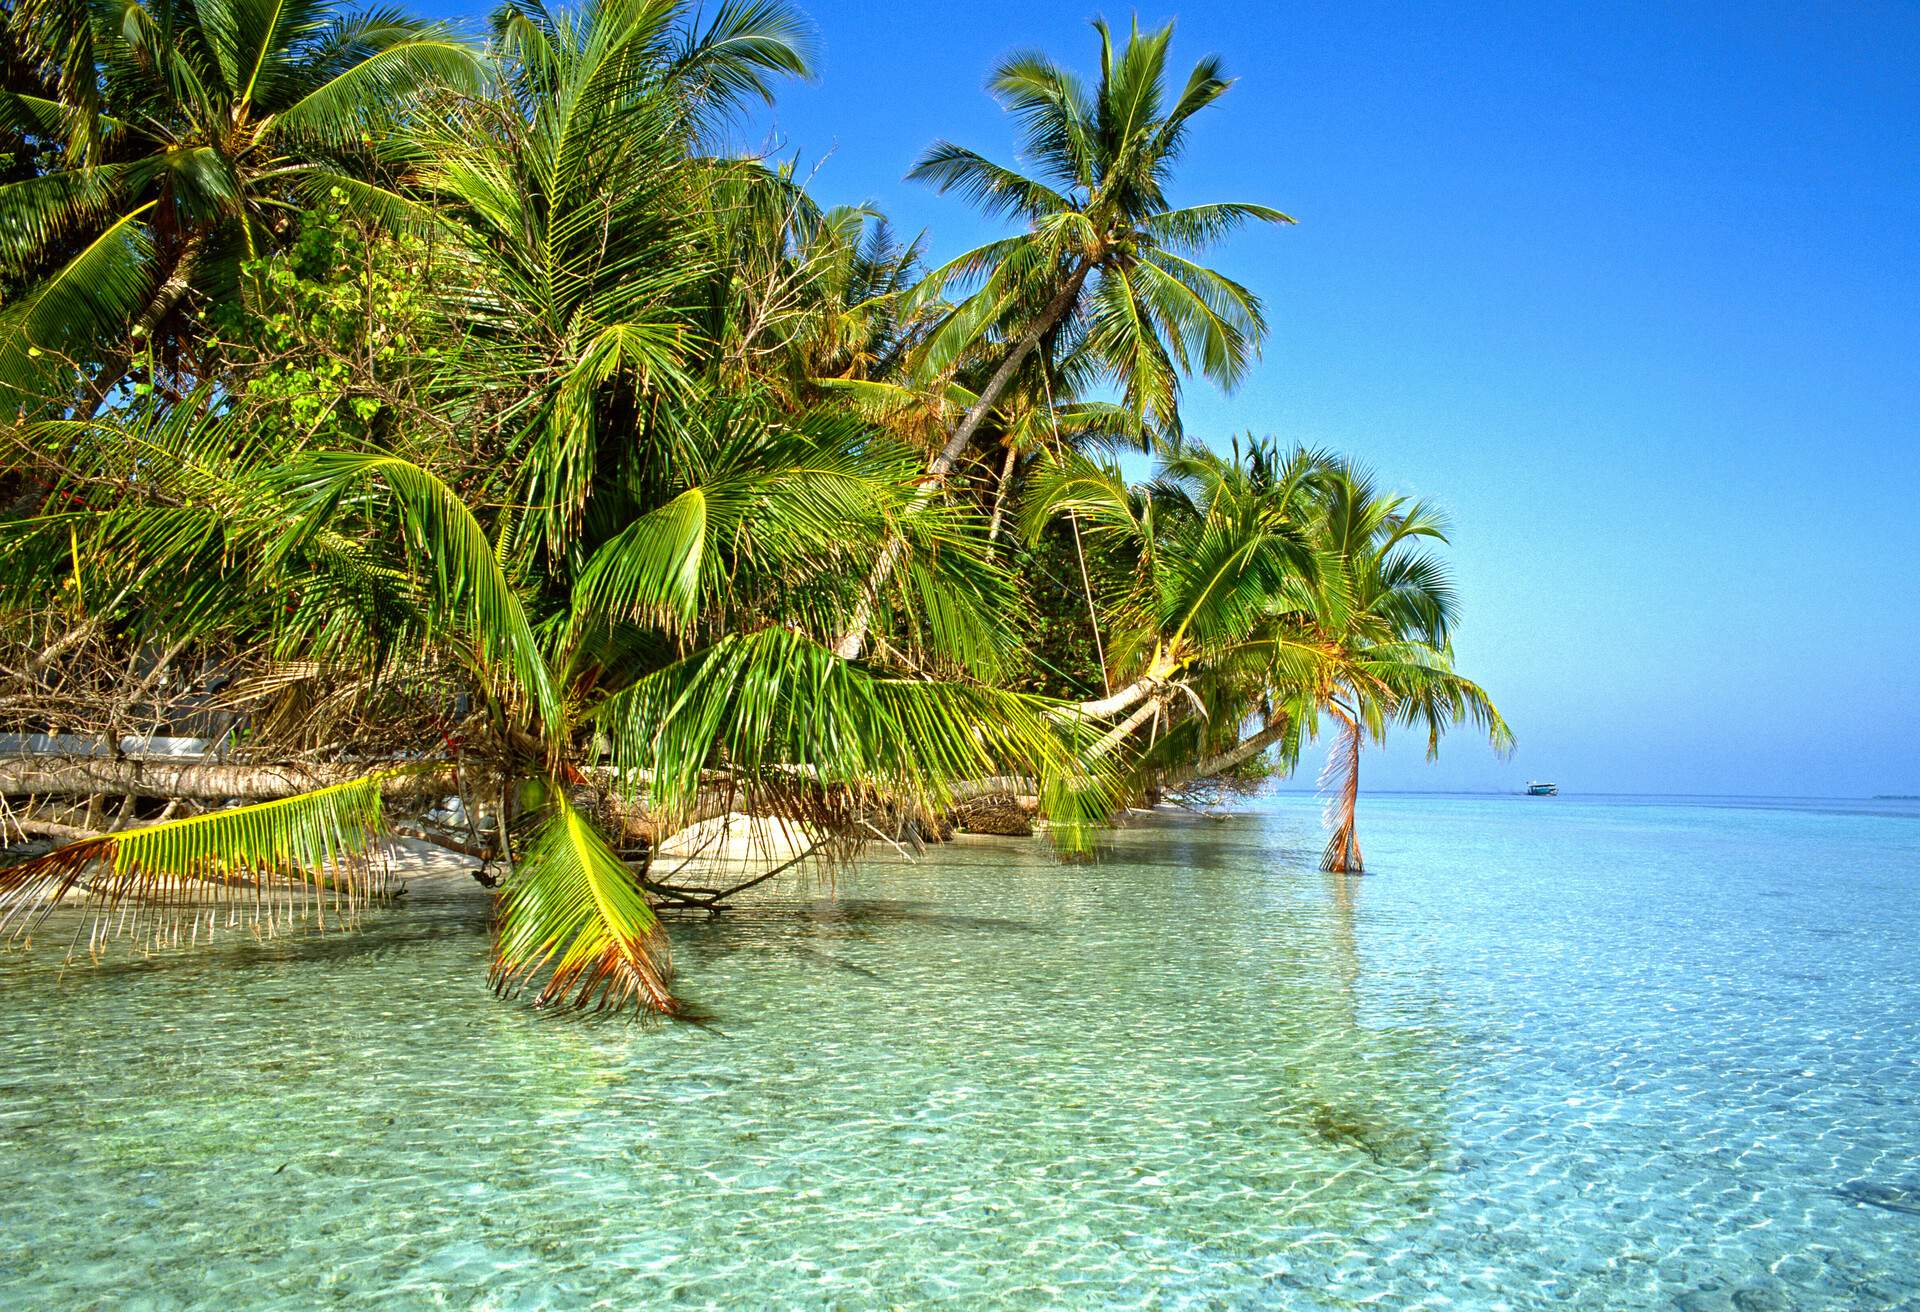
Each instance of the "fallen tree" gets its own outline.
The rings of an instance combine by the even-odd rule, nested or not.
[[[289,797],[363,777],[387,763],[338,763],[330,764],[209,762],[149,757],[27,755],[0,759],[0,796],[84,796],[97,794],[157,799],[265,801]],[[455,768],[449,763],[387,778],[381,786],[384,800],[394,801],[444,796],[457,792]]]

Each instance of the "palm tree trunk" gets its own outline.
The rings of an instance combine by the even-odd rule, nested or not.
[[[997,541],[1001,529],[1008,491],[1017,456],[1017,449],[1010,441],[995,488],[995,493],[988,537],[989,542]]]
[[[1134,707],[1159,685],[1161,681],[1147,675],[1105,697],[1056,708],[1051,711],[1055,718],[1067,720],[1084,719],[1103,719]]]
[[[76,796],[111,794],[134,797],[258,801],[273,800],[364,777],[375,765],[237,764],[134,757],[38,755],[0,758],[0,795]],[[391,778],[381,789],[389,800],[447,795],[457,787],[450,766]]]
[[[1015,344],[930,464],[910,509],[917,510],[931,499],[1027,358],[1073,305],[1093,268],[1092,261],[1082,257],[1058,293]],[[836,654],[847,661],[860,658],[878,599],[904,553],[904,540],[897,534],[892,536],[869,577],[846,630],[834,647]]]
[[[1089,755],[1095,758],[1104,757],[1110,753],[1150,719],[1160,712],[1164,704],[1162,696],[1148,699],[1124,721],[1112,729],[1092,746]]]
[[[1322,868],[1328,872],[1364,874],[1363,859],[1357,839],[1356,820],[1360,760],[1363,738],[1360,723],[1340,706],[1329,707],[1342,724],[1341,735],[1329,764],[1328,773],[1332,780],[1338,780],[1339,791],[1329,805],[1328,814],[1334,829],[1323,854]]]
[[[187,294],[198,251],[198,241],[194,240],[185,246],[135,323],[139,333],[113,350],[94,378],[83,390],[77,414],[81,419],[91,419],[97,416],[115,389],[125,378],[132,364],[134,353],[133,340],[150,340],[154,330],[181,302]]]
[[[928,478],[938,484],[961,455],[1017,373],[1020,366],[1074,303],[1093,267],[1091,261],[1082,258],[1061,289],[1015,344],[929,467]]]
[[[1278,713],[1264,726],[1232,747],[1214,755],[1198,758],[1190,764],[1166,773],[1159,781],[1161,789],[1172,789],[1231,770],[1283,738],[1291,726],[1291,720],[1283,713]]]

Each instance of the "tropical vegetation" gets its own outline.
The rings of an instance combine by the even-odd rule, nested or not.
[[[1259,297],[1200,258],[1236,228],[1292,222],[1264,204],[1171,202],[1181,151],[1229,84],[1216,58],[1173,76],[1170,27],[1099,36],[1092,83],[1035,53],[1005,60],[989,85],[1017,125],[1022,171],[937,142],[911,174],[1013,223],[1011,235],[937,264],[869,206],[824,206],[790,165],[734,146],[742,117],[812,66],[807,24],[780,0],[591,0],[577,9],[510,0],[476,41],[388,10],[348,12],[325,0],[39,0],[9,11],[0,46],[0,406],[0,714],[15,749],[0,758],[1,829],[61,844],[0,871],[0,927],[24,936],[70,897],[94,905],[93,941],[354,914],[395,891],[381,854],[396,828],[481,856],[495,897],[492,982],[543,1004],[679,1013],[661,909],[717,906],[744,887],[692,887],[658,857],[663,844],[718,815],[780,816],[810,837],[804,859],[845,859],[865,841],[934,842],[982,798],[1037,811],[1063,855],[1085,856],[1127,806],[1290,770],[1322,729],[1332,730],[1337,806],[1328,869],[1360,869],[1353,810],[1361,748],[1396,724],[1424,728],[1432,748],[1457,720],[1511,742],[1492,701],[1452,667],[1456,605],[1430,509],[1385,493],[1353,462],[1252,437],[1210,446],[1183,431],[1180,387],[1194,372],[1230,389],[1254,363],[1267,329]]]

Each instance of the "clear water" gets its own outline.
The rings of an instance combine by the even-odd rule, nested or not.
[[[972,840],[915,865],[879,860],[827,887],[798,885],[721,921],[676,927],[682,990],[715,1013],[715,1029],[545,1020],[484,991],[484,908],[456,886],[427,889],[356,937],[302,938],[63,973],[51,949],[0,962],[0,1307],[895,1307],[1831,1309],[1920,1307],[1920,1216],[1860,1200],[1920,1202],[1920,810],[1911,806],[1632,804],[1561,800],[1368,798],[1362,833],[1375,873],[1359,880],[1318,874],[1315,803],[1282,796],[1256,816],[1121,835],[1105,865],[1062,868],[1020,841]]]

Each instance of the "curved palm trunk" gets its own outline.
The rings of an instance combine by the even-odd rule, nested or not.
[[[1101,719],[1129,710],[1146,698],[1162,681],[1150,676],[1144,676],[1105,697],[1052,708],[1048,713],[1058,720]]]
[[[1017,341],[929,466],[910,509],[917,510],[931,499],[1017,373],[1018,368],[1073,305],[1094,265],[1083,257],[1055,297]],[[867,581],[847,629],[835,645],[835,653],[846,661],[860,658],[879,595],[886,586],[904,551],[904,541],[897,533],[891,537]]]
[[[131,368],[135,352],[132,341],[145,337],[148,341],[158,325],[180,305],[189,291],[199,249],[198,238],[185,245],[135,322],[136,334],[113,349],[94,378],[84,386],[77,410],[79,418],[92,419],[98,415]]]
[[[1291,720],[1281,712],[1261,728],[1235,745],[1217,754],[1203,757],[1162,775],[1158,785],[1163,789],[1174,789],[1233,769],[1282,739],[1291,727]]]
[[[1328,818],[1334,829],[1323,854],[1322,870],[1340,873],[1364,873],[1363,859],[1357,839],[1356,818],[1362,733],[1358,720],[1335,704],[1329,709],[1342,723],[1340,738],[1329,761],[1327,776],[1328,782],[1337,782],[1339,790],[1328,806]]]
[[[1164,698],[1156,696],[1147,699],[1124,721],[1109,731],[1091,747],[1089,755],[1094,758],[1104,757],[1116,749],[1135,732],[1160,713],[1164,706]]]
[[[968,445],[1015,376],[1020,366],[1074,303],[1093,267],[1091,261],[1083,258],[1076,265],[1065,284],[1015,344],[929,467],[929,482],[941,481]]]

